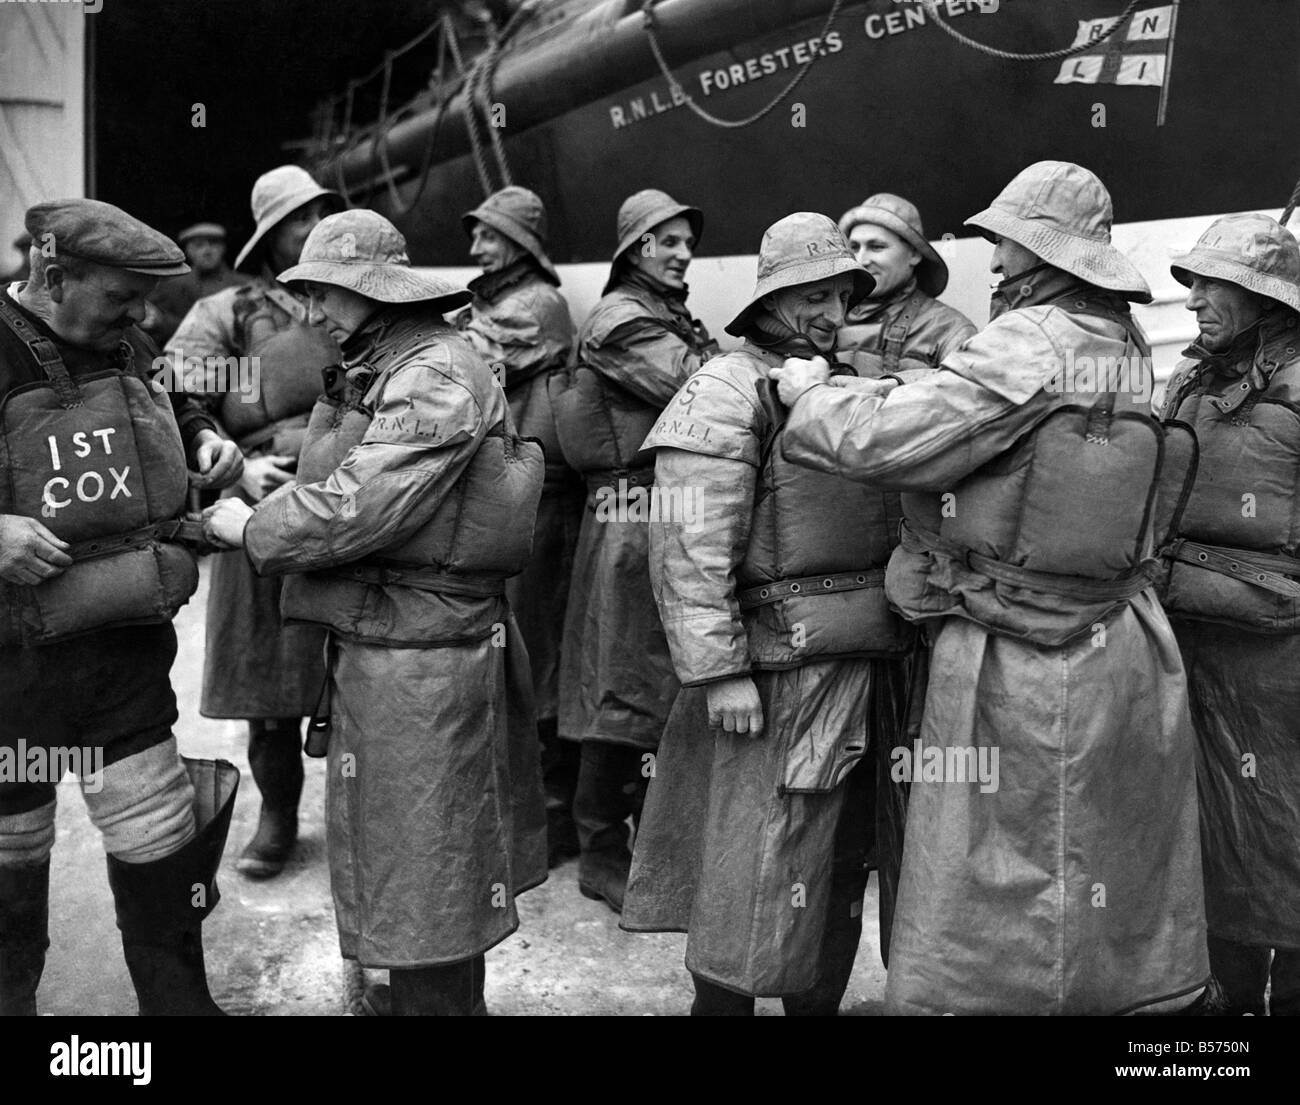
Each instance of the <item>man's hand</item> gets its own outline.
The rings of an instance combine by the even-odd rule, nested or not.
[[[706,692],[709,725],[727,732],[748,733],[756,736],[761,733],[764,723],[761,703],[756,686],[750,676],[741,676],[707,685]]]
[[[0,514],[0,579],[12,584],[35,585],[62,574],[74,562],[67,553],[68,545],[35,519],[22,516]]]
[[[242,473],[244,464],[242,453],[234,442],[222,438],[211,430],[205,429],[200,431],[196,439],[198,443],[195,453],[195,470],[190,472],[190,485],[196,488],[224,489],[237,481]]]
[[[254,510],[239,498],[227,498],[219,501],[202,512],[202,519],[205,539],[213,545],[223,549],[242,549],[245,527]]]
[[[295,457],[280,455],[269,455],[245,460],[243,468],[243,473],[239,480],[240,487],[253,502],[259,502],[278,487],[292,480],[296,461]]]
[[[779,397],[785,405],[792,406],[803,393],[815,385],[826,383],[830,380],[830,366],[826,359],[819,356],[809,360],[798,358],[787,358],[781,367],[769,369],[769,377],[777,381]]]

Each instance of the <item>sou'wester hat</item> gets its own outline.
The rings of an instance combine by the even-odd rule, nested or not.
[[[1171,273],[1182,285],[1191,286],[1193,274],[1229,282],[1282,303],[1293,310],[1300,311],[1300,245],[1292,234],[1276,220],[1261,214],[1246,213],[1225,216],[1218,219],[1204,232],[1190,251],[1172,256]]]
[[[917,285],[921,291],[933,297],[939,297],[949,282],[949,268],[926,238],[919,210],[910,201],[891,193],[879,193],[869,197],[843,215],[838,227],[847,240],[854,227],[865,223],[881,226],[895,234],[920,253],[922,258],[916,268]]]
[[[378,213],[362,209],[352,209],[326,217],[314,227],[306,240],[298,263],[278,275],[280,282],[309,281],[342,287],[382,303],[402,303],[425,302],[444,313],[469,303],[472,297],[469,290],[433,275],[417,272],[411,266],[404,237],[391,222]]]
[[[525,250],[537,263],[550,280],[556,285],[560,283],[558,275],[546,252],[547,227],[547,214],[541,198],[529,189],[513,185],[502,189],[487,197],[478,207],[462,216],[462,223],[467,233],[472,234],[475,222],[480,222],[501,234]]]
[[[808,211],[788,215],[770,226],[764,234],[759,253],[756,285],[748,303],[725,328],[727,333],[739,337],[746,335],[753,314],[760,309],[760,300],[766,295],[780,289],[814,282],[846,273],[852,273],[855,287],[850,307],[868,297],[875,288],[875,280],[855,259],[847,242],[835,223],[826,216]]]
[[[1150,304],[1153,294],[1138,269],[1111,243],[1113,208],[1109,193],[1096,174],[1074,163],[1041,160],[1022,171],[1002,191],[987,208],[964,222],[986,233],[1008,238],[1047,262],[1097,287],[1113,291],[1132,301]]]
[[[254,184],[251,196],[251,208],[256,228],[235,259],[234,267],[239,269],[254,252],[269,232],[289,214],[318,197],[328,197],[335,211],[341,211],[346,205],[338,192],[321,187],[304,169],[295,165],[284,165],[271,170],[260,176]]]
[[[666,193],[656,189],[644,189],[627,198],[619,208],[616,223],[618,243],[613,255],[610,275],[601,294],[607,294],[617,283],[620,267],[620,258],[646,234],[662,223],[679,216],[686,217],[698,245],[702,234],[703,214],[700,209],[679,203]]]

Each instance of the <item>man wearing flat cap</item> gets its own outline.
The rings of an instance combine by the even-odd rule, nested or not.
[[[1171,273],[1189,289],[1185,306],[1195,312],[1200,332],[1170,381],[1162,417],[1193,426],[1199,446],[1198,472],[1172,542],[1164,551],[1169,574],[1164,599],[1183,655],[1198,746],[1199,791],[1210,963],[1233,1014],[1263,1015],[1269,983],[1272,1015],[1300,1015],[1300,682],[1300,400],[1300,246],[1286,229],[1264,214],[1239,214],[1217,219],[1189,252],[1175,257]]]
[[[695,989],[692,1015],[753,1015],[755,996],[782,996],[787,1015],[835,1016],[846,988],[860,940],[868,854],[874,834],[874,747],[896,744],[902,697],[902,666],[913,632],[887,605],[883,569],[897,540],[898,496],[791,463],[781,449],[786,412],[766,374],[788,356],[831,352],[846,311],[872,289],[873,279],[856,263],[833,221],[804,211],[778,220],[763,236],[755,293],[727,329],[745,344],[704,364],[671,401],[644,444],[656,452],[655,486],[666,502],[695,500],[696,510],[663,513],[650,525],[650,573],[681,689],[665,729],[636,844],[622,925],[631,931],[687,931],[686,963]]]
[[[180,540],[200,536],[183,518],[188,485],[221,488],[238,479],[242,458],[192,399],[167,394],[151,374],[156,349],[136,327],[159,277],[186,272],[183,255],[170,240],[117,207],[94,200],[74,199],[38,204],[25,221],[33,239],[31,278],[0,291],[0,411],[4,480],[0,487],[0,757],[27,759],[27,778],[0,780],[0,1013],[32,1015],[48,942],[48,884],[55,825],[56,784],[69,764],[79,776],[89,815],[102,834],[123,948],[142,1014],[217,1015],[205,975],[200,923],[217,903],[216,877],[239,773],[230,764],[181,758],[171,729],[178,715],[168,674],[178,646],[170,620],[198,585],[196,561]],[[32,776],[33,759],[56,767]]]
[[[1112,203],[1100,179],[1080,165],[1050,161],[1030,165],[969,223],[993,240],[992,271],[1000,274],[989,325],[929,374],[910,382],[861,381],[853,388],[828,387],[826,364],[791,360],[774,372],[790,411],[783,451],[790,460],[904,494],[902,540],[887,566],[886,591],[894,607],[932,632],[932,662],[919,741],[893,750],[893,769],[911,788],[886,992],[886,1011],[898,1014],[1112,1014],[1186,1009],[1200,1000],[1208,984],[1196,800],[1195,751],[1177,642],[1151,585],[1157,483],[1178,439],[1190,456],[1190,437],[1167,435],[1149,413],[1152,377],[1148,345],[1128,306],[1152,298],[1143,277],[1111,242]]]
[[[317,184],[303,168],[287,164],[266,172],[254,184],[251,201],[256,230],[234,262],[246,274],[238,285],[197,301],[165,348],[177,361],[199,358],[206,364],[249,364],[253,373],[214,379],[201,400],[226,435],[236,441],[246,460],[242,479],[225,493],[252,505],[292,479],[309,414],[322,388],[321,370],[339,360],[337,344],[324,325],[308,320],[305,297],[282,285],[274,275],[296,263],[307,236],[323,217],[344,207],[340,195]],[[281,580],[259,577],[242,554],[225,553],[214,556],[205,625],[206,647],[200,711],[205,717],[243,719],[248,723],[248,763],[262,798],[257,830],[238,857],[237,870],[252,879],[278,876],[288,861],[298,834],[298,806],[304,779],[301,746],[302,719],[312,712],[324,681],[322,633],[313,626],[284,626],[280,616]],[[251,391],[237,385],[252,382]]]
[[[901,370],[934,369],[977,330],[966,316],[938,300],[949,280],[947,265],[926,239],[919,211],[910,201],[891,193],[877,193],[842,215],[839,225],[856,258],[877,283],[873,294],[848,312],[837,343],[837,355],[865,376],[893,375]]]
[[[545,820],[526,652],[506,599],[504,581],[527,564],[543,477],[542,449],[515,434],[504,395],[486,364],[442,316],[468,302],[469,291],[412,269],[402,234],[379,214],[355,209],[324,218],[307,239],[299,263],[278,277],[310,288],[312,311],[340,341],[344,360],[312,414],[296,482],[252,506],[225,498],[206,513],[211,532],[268,575],[285,576],[284,615],[328,629],[330,735],[326,803],[330,870],[342,954],[369,968],[389,968],[391,1010],[396,1015],[483,1015],[484,953],[519,925],[514,896],[546,879]]]
[[[540,197],[526,188],[512,185],[493,194],[462,219],[471,239],[471,255],[484,272],[468,284],[474,300],[456,319],[463,335],[498,375],[519,434],[542,441],[546,456],[546,472],[528,568],[507,582],[508,596],[528,649],[532,671],[547,797],[549,860],[552,866],[579,851],[571,810],[577,778],[578,745],[558,738],[558,693],[561,639],[574,553],[585,494],[583,482],[564,460],[547,385],[552,375],[564,369],[572,352],[574,333],[568,307],[558,288],[560,279],[546,252],[546,212]]]
[[[149,301],[152,308],[142,328],[160,345],[165,344],[172,336],[182,320],[197,301],[229,287],[236,287],[245,282],[245,278],[236,273],[225,263],[226,231],[220,224],[203,222],[186,227],[175,238],[184,251],[191,271],[185,275],[164,279]]]

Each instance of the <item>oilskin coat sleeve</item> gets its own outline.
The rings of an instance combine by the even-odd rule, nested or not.
[[[1056,401],[1043,388],[1065,365],[1065,352],[1053,333],[1053,315],[1061,313],[1058,308],[1030,308],[1005,314],[945,360],[939,371],[899,386],[884,396],[863,394],[862,390],[818,385],[803,394],[791,410],[784,434],[784,456],[796,463],[888,489],[940,492],[1008,449],[1052,410]]]
[[[164,352],[174,363],[176,359],[240,356],[246,353],[241,347],[234,318],[234,302],[238,288],[230,287],[195,302],[165,345]],[[224,398],[223,394],[214,391],[210,393],[197,392],[191,396],[194,402],[201,405],[215,416]],[[183,360],[178,369],[184,370]]]
[[[637,301],[628,299],[600,309],[600,317],[589,319],[581,350],[581,359],[590,367],[644,400],[661,408],[671,400],[687,378],[702,365],[702,357],[664,322],[648,314]]]
[[[756,426],[763,415],[756,402],[730,382],[707,374],[696,374],[682,392],[695,391],[689,407],[695,426],[708,426],[707,442],[698,439],[681,420],[663,420],[647,441],[647,446],[671,442],[676,446],[657,449],[654,484],[660,503],[696,502],[692,518],[683,511],[664,512],[650,526],[650,569],[652,585],[678,678],[684,686],[695,686],[750,673],[747,634],[740,615],[735,574],[748,546],[762,449]]]
[[[421,363],[407,363],[376,379],[366,397],[375,413],[362,441],[322,483],[285,486],[261,503],[247,525],[244,544],[255,567],[264,574],[318,570],[356,561],[375,551],[401,544],[433,516],[469,463],[488,430],[483,409],[466,373],[456,370],[455,354],[445,345]]]

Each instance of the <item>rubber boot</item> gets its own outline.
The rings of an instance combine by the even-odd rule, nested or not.
[[[616,913],[622,912],[631,859],[627,818],[639,816],[644,800],[647,780],[641,776],[641,749],[599,741],[583,741],[577,789],[573,808],[580,846],[578,885],[583,896],[595,900],[602,900]]]
[[[1226,1016],[1252,1015],[1263,1016],[1265,1012],[1265,992],[1268,985],[1271,954],[1271,948],[1243,944],[1210,935],[1207,940],[1210,968],[1222,991]]]
[[[141,1016],[224,1016],[209,994],[201,935],[202,922],[219,901],[216,875],[228,833],[239,776],[236,766],[226,762],[182,758],[195,786],[196,835],[178,851],[150,863],[126,863],[110,855],[107,860],[109,883],[114,896],[126,963],[135,988]]]
[[[704,979],[692,973],[695,995],[690,1011],[690,1016],[754,1016],[755,999],[751,996],[741,994]]]
[[[391,984],[375,983],[366,986],[361,1001],[362,1014],[369,1016],[384,1017],[393,1015]],[[485,958],[480,956],[470,962],[473,970],[473,1004],[471,1016],[488,1016],[484,993],[485,971]]]
[[[390,970],[391,1009],[394,1016],[473,1016],[478,1008],[485,962],[481,955],[472,959],[453,964],[432,967]]]
[[[262,797],[257,832],[242,851],[236,866],[240,873],[255,879],[271,878],[281,873],[297,840],[298,822],[298,805],[303,785],[304,775],[300,745],[300,718],[250,720],[248,755],[251,771]]]
[[[544,788],[547,823],[548,867],[555,867],[567,859],[578,856],[580,851],[577,831],[572,810],[578,775],[581,747],[578,742],[561,739],[557,732],[557,719],[539,719],[538,728],[541,745],[541,765]]]
[[[36,1016],[36,989],[42,974],[48,945],[48,896],[50,863],[48,858],[40,864],[0,867],[0,1016]]]

